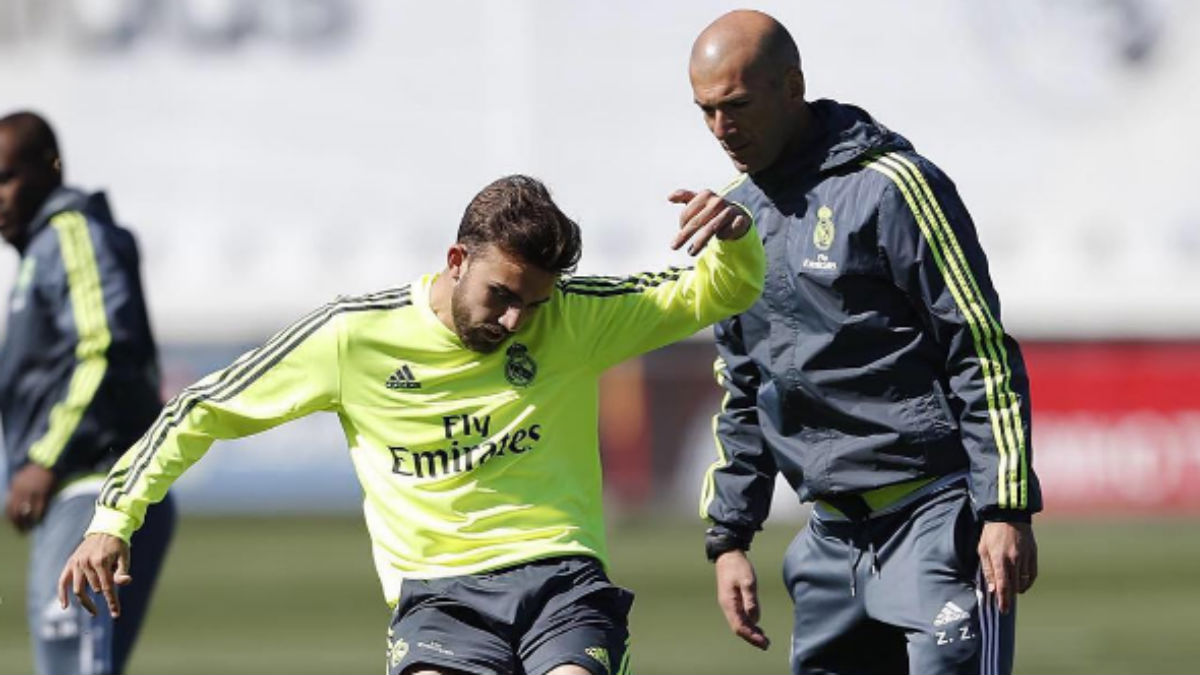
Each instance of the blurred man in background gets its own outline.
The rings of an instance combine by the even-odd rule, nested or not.
[[[19,112],[0,118],[0,234],[21,256],[17,280],[10,297],[6,334],[0,358],[0,404],[9,480],[4,515],[21,532],[33,533],[28,579],[27,609],[37,673],[121,673],[138,631],[174,525],[174,511],[170,499],[152,509],[137,539],[139,579],[120,593],[129,611],[119,624],[106,616],[89,616],[78,608],[61,608],[56,597],[57,574],[84,533],[104,476],[124,449],[145,432],[161,405],[156,348],[148,319],[140,280],[138,251],[132,234],[115,224],[104,193],[88,194],[63,185],[62,163],[54,133],[46,121],[33,113]]]
[[[764,296],[752,309],[717,325],[717,376],[727,393],[717,420],[718,460],[706,476],[700,510],[712,523],[706,538],[707,555],[716,563],[718,601],[733,631],[754,646],[768,647],[759,619],[755,572],[745,553],[768,513],[776,474],[782,472],[802,500],[816,502],[808,525],[785,555],[784,576],[796,606],[790,659],[795,673],[992,673],[1012,670],[1015,592],[1027,591],[1037,575],[1037,556],[1030,518],[1042,503],[1030,456],[1028,384],[1019,348],[1000,325],[1000,307],[972,221],[947,176],[859,108],[827,100],[807,102],[797,47],[784,27],[763,13],[737,10],[707,26],[693,45],[689,70],[694,97],[714,135],[742,175],[725,196],[752,211],[769,256]]]
[[[601,371],[625,359],[690,335],[702,327],[750,306],[760,293],[765,264],[762,246],[745,213],[712,194],[678,191],[670,199],[686,204],[674,244],[700,254],[696,267],[630,277],[560,277],[573,269],[582,254],[579,227],[557,208],[543,184],[526,176],[508,176],[484,188],[467,207],[442,269],[393,290],[335,301],[302,319],[229,367],[188,388],[167,405],[149,433],[126,453],[110,473],[85,540],[62,572],[59,597],[65,606],[70,590],[93,612],[86,585],[103,591],[112,614],[122,611],[112,588],[129,580],[128,542],[148,504],[161,499],[181,472],[204,454],[214,439],[245,436],[322,409],[338,413],[365,496],[364,510],[385,599],[393,608],[387,662],[388,673],[504,673],[600,675],[628,671],[627,616],[633,596],[607,579],[597,431],[597,388]]]

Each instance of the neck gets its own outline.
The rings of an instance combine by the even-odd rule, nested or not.
[[[814,144],[821,134],[821,125],[808,104],[804,103],[797,112],[794,122],[791,137],[785,147],[785,153],[790,154],[801,152]]]
[[[429,296],[430,305],[435,315],[449,330],[454,331],[454,325],[452,313],[452,299],[454,283],[448,269],[443,269],[435,278],[431,284]]]

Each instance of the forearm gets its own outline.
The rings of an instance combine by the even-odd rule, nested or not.
[[[761,241],[755,227],[751,226],[747,232],[739,238],[729,240],[713,239],[696,262],[696,310],[702,324],[708,324],[749,309],[760,296],[764,285],[766,261]]]

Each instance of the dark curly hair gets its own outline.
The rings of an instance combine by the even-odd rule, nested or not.
[[[545,185],[537,179],[523,175],[512,175],[498,179],[481,190],[466,207],[456,239],[471,252],[489,244],[494,244],[507,253],[548,272],[557,274],[573,272],[582,254],[580,227],[557,207]]]

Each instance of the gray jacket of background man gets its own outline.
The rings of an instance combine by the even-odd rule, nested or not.
[[[857,108],[822,99],[811,105],[825,132],[804,153],[783,157],[766,170],[739,180],[725,196],[751,210],[769,257],[766,284],[761,300],[747,312],[717,324],[717,374],[727,393],[716,422],[718,458],[705,478],[701,515],[749,540],[767,516],[776,473],[781,471],[803,501],[831,499],[919,479],[967,472],[973,507],[984,520],[1024,521],[1041,508],[1041,496],[1031,459],[1028,380],[1018,345],[1000,326],[1000,307],[973,224],[951,181],[906,141]]]
[[[59,188],[48,198],[32,224],[10,300],[5,339],[0,356],[0,407],[9,476],[30,460],[52,469],[62,485],[67,478],[104,471],[149,427],[161,406],[157,352],[150,328],[140,280],[138,248],[131,233],[115,225],[103,193],[88,195],[69,188]]]

